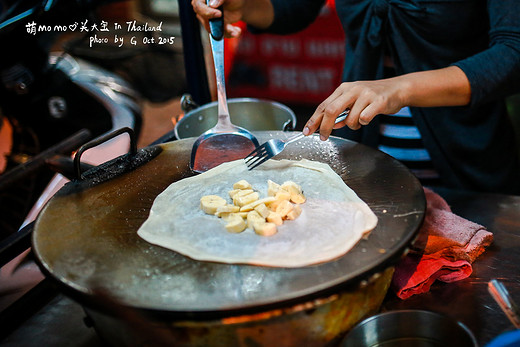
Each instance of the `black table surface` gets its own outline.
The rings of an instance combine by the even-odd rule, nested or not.
[[[501,280],[515,301],[520,302],[520,196],[466,192],[438,189],[438,193],[445,198],[452,208],[453,212],[474,222],[481,224],[494,234],[494,242],[473,264],[473,272],[469,278],[453,283],[434,282],[429,292],[413,296],[405,301],[400,299],[390,292],[382,305],[381,311],[408,309],[422,309],[442,313],[464,323],[474,334],[481,347],[500,334],[515,329],[488,292],[488,282],[493,279]],[[61,346],[65,345],[76,346],[100,346],[101,344],[93,329],[86,326],[84,320],[85,315],[80,305],[60,294],[51,301],[0,342],[1,346]]]
[[[483,346],[499,334],[515,329],[488,291],[488,282],[493,279],[497,279],[501,281],[516,302],[520,302],[520,196],[514,196],[454,191],[443,189],[436,190],[450,205],[453,212],[467,219],[484,226],[494,234],[494,241],[483,254],[479,256],[473,264],[473,273],[466,279],[451,283],[435,282],[429,292],[413,296],[406,300],[402,300],[391,294],[387,295],[381,311],[407,309],[422,309],[442,313],[465,324],[474,334],[479,344]]]

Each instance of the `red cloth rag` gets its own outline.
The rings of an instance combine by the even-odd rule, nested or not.
[[[406,299],[413,295],[427,292],[433,283],[437,280],[449,283],[467,278],[472,272],[472,264],[479,255],[492,243],[493,234],[480,225],[463,218],[453,213],[444,199],[428,188],[424,188],[427,205],[425,218],[417,237],[411,246],[410,251],[395,268],[392,286],[398,297]]]

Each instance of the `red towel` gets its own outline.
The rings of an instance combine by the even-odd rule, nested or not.
[[[444,199],[430,189],[424,188],[427,204],[425,219],[416,239],[411,246],[410,251],[400,262],[396,267],[392,285],[398,297],[405,299],[415,294],[427,292],[435,281],[452,282],[467,278],[472,272],[472,264],[475,260],[493,240],[493,234],[480,225],[463,218],[453,213]]]

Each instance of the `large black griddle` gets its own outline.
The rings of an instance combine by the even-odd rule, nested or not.
[[[87,172],[84,180],[69,183],[50,200],[36,220],[33,235],[33,250],[42,269],[60,284],[64,291],[81,300],[95,299],[97,292],[109,293],[112,298],[129,307],[183,318],[201,314],[218,316],[222,315],[248,313],[272,307],[312,300],[365,280],[375,273],[393,265],[416,234],[424,216],[425,202],[422,186],[405,166],[388,156],[361,144],[337,138],[324,142],[313,136],[289,146],[277,157],[297,160],[304,158],[328,163],[344,180],[372,209],[379,218],[377,227],[344,256],[334,261],[302,268],[276,268],[241,265],[234,265],[196,261],[166,249],[150,244],[139,238],[136,232],[147,217],[154,198],[172,182],[194,175],[188,166],[194,138],[186,139],[148,147],[106,163]],[[285,137],[285,133],[277,131],[255,133],[261,143],[273,137]],[[316,220],[316,233],[320,227],[327,220]]]

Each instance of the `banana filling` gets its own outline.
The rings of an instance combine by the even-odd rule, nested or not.
[[[257,234],[263,236],[271,236],[277,233],[277,227],[283,224],[287,220],[294,220],[301,214],[302,210],[300,205],[306,201],[303,191],[300,185],[292,181],[286,181],[280,185],[268,179],[267,197],[260,198],[260,192],[254,190],[251,184],[245,180],[239,180],[228,193],[232,203],[217,195],[206,195],[201,197],[200,202],[200,209],[206,213],[220,218],[226,222],[225,229],[231,233],[238,233],[242,232],[247,228],[251,229]]]

